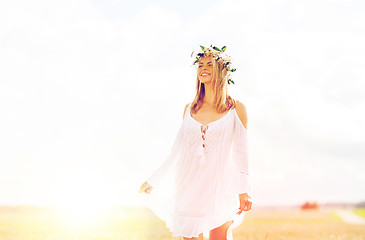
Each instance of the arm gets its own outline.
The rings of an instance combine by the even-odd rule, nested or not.
[[[249,180],[248,153],[247,128],[247,112],[246,108],[244,104],[236,100],[236,108],[237,116],[239,116],[235,118],[235,136],[233,148],[233,153],[234,161],[239,171],[235,178],[236,183],[235,190],[239,195],[240,203],[240,208],[238,212],[239,214],[243,211],[247,211],[251,209],[252,203],[250,199]]]
[[[154,187],[158,186],[165,174],[168,170],[172,164],[179,153],[179,149],[181,146],[183,139],[183,134],[184,136],[183,130],[183,126],[181,126],[176,137],[169,155],[163,164],[148,178],[147,183],[153,186]],[[189,104],[188,103],[185,107],[184,112],[184,117],[187,108]]]
[[[236,101],[236,110],[239,118],[242,124],[246,129],[247,131],[247,112],[246,108],[244,104],[238,101]]]
[[[185,107],[184,111],[183,118],[185,118],[186,111],[188,107],[190,104],[189,102]],[[190,114],[189,112],[188,114]]]
[[[167,158],[159,168],[149,177],[147,181],[151,186],[156,187],[159,185],[166,172],[170,167],[178,154],[179,148],[180,148],[183,136],[183,127],[181,126],[176,137],[169,155]]]
[[[249,190],[248,177],[249,172],[248,167],[248,148],[247,131],[246,126],[247,128],[247,113],[245,105],[238,101],[236,101],[236,108],[237,116],[235,116],[234,126],[233,155],[234,165],[237,167],[238,171],[235,177],[235,192],[241,194],[248,193]]]

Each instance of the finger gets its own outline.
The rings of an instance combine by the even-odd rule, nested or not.
[[[152,189],[149,187],[148,188],[147,187],[145,191],[147,194],[151,194],[150,193]]]
[[[247,211],[251,210],[252,204],[252,202],[251,201],[247,201],[246,206],[245,212],[246,211]]]
[[[252,208],[252,202],[249,202],[249,210],[253,209]]]
[[[244,203],[244,209],[243,207],[244,211],[248,211],[249,203],[250,202],[246,201]]]
[[[243,206],[241,204],[240,206],[237,213],[235,214],[241,214],[243,210]]]
[[[146,186],[146,183],[143,183],[140,188],[139,191],[141,193],[146,191],[146,188],[149,186]]]
[[[241,214],[244,210],[244,205],[242,205],[239,207],[239,211],[236,213]]]
[[[239,209],[238,208],[239,212],[238,210],[237,214],[241,214],[243,210],[244,206],[243,203],[241,203]]]

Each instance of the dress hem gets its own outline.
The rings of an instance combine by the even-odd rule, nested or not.
[[[239,226],[242,222],[245,213],[241,213],[241,215],[236,214],[233,216],[227,216],[228,214],[224,217],[221,218],[225,220],[223,220],[216,224],[210,225],[212,226],[202,227],[207,230],[199,230],[199,233],[186,235],[182,233],[181,232],[181,231],[176,232],[176,230],[174,233],[174,228],[169,224],[166,223],[166,226],[172,234],[173,237],[187,237],[185,238],[199,237],[199,234],[203,233],[204,238],[205,237],[204,233],[209,234],[210,231],[216,228],[221,226],[227,222],[229,221],[233,221],[232,223],[227,230],[227,240],[232,239],[232,238],[228,236],[232,233],[232,230]]]

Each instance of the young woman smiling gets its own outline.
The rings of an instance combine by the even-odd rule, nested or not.
[[[224,54],[225,48],[220,49],[212,46],[208,48],[201,46],[202,52],[197,54],[195,63],[198,63],[197,76],[196,95],[193,101],[185,106],[182,123],[169,156],[161,166],[140,186],[140,191],[151,195],[151,203],[150,207],[165,223],[175,237],[181,236],[185,239],[202,239],[209,236],[209,240],[219,240],[232,239],[232,229],[240,225],[243,219],[243,211],[249,211],[252,204],[248,178],[248,169],[247,112],[244,104],[232,98],[228,95],[227,85],[231,82],[230,73],[235,71],[231,66],[230,57]]]

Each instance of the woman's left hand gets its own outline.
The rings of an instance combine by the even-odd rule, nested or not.
[[[243,210],[244,211],[248,211],[251,210],[252,203],[251,198],[247,193],[243,193],[245,194],[239,194],[240,205],[239,212],[238,210],[237,214],[241,214]]]

